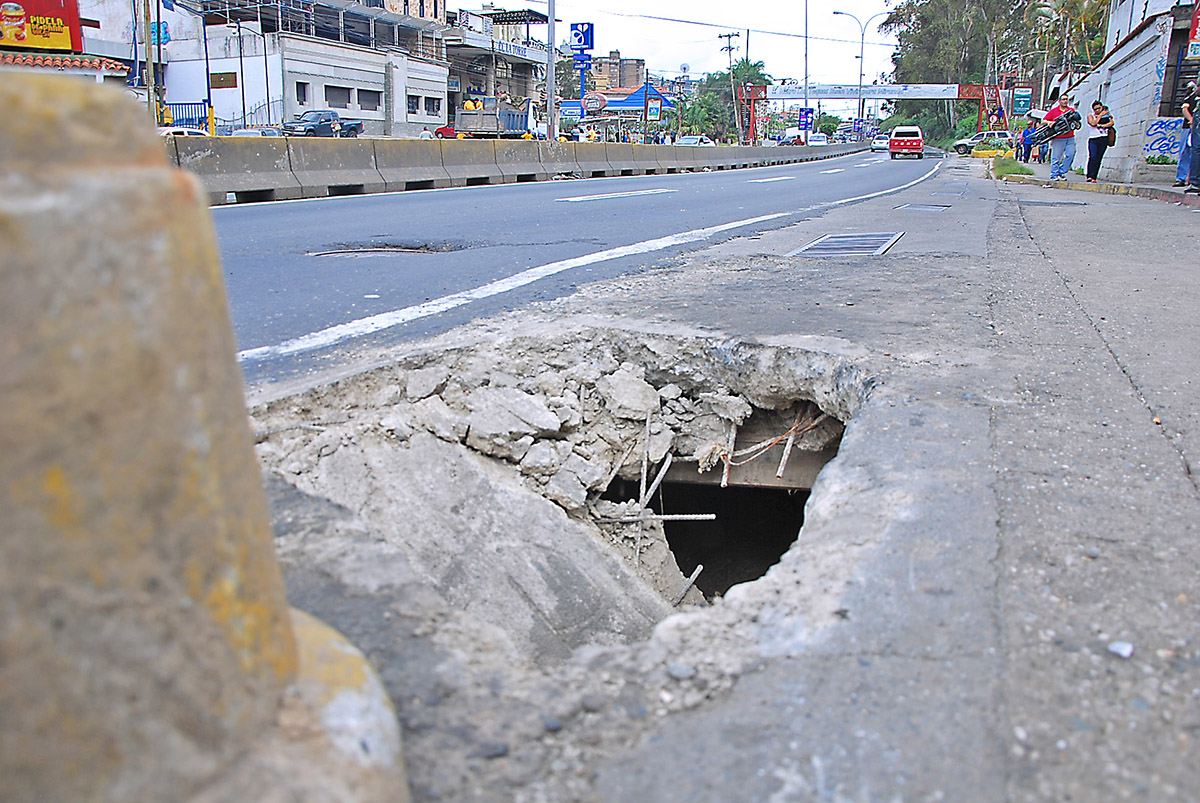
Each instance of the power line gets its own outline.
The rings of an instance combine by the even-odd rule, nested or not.
[[[852,40],[844,39],[800,34],[788,32],[749,28],[738,25],[722,24],[652,15],[634,14],[593,9],[592,12],[613,16],[632,19],[640,19],[713,28],[742,30],[767,35],[801,39],[807,38],[812,40],[848,44],[853,44]],[[893,42],[865,42],[869,45],[893,48],[898,45]],[[532,4],[546,5],[547,0],[526,0]]]

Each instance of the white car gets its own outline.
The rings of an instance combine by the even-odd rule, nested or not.
[[[181,126],[165,126],[157,128],[157,133],[161,136],[208,136],[208,132],[203,130]]]
[[[953,146],[954,150],[961,155],[965,155],[969,154],[975,145],[986,140],[1000,140],[1006,142],[1008,147],[1013,147],[1013,137],[1012,133],[1006,130],[992,130],[979,132],[972,136],[956,141]]]
[[[706,136],[700,135],[688,135],[679,138],[676,144],[682,146],[715,146],[714,142]]]
[[[242,128],[234,129],[229,136],[276,137],[283,136],[278,128],[270,127],[256,127],[254,128]]]
[[[877,134],[872,140],[870,144],[870,151],[873,152],[879,151],[886,152],[889,150],[889,134]]]
[[[809,133],[807,144],[810,146],[825,146],[829,144],[829,138],[826,134],[818,132]]]

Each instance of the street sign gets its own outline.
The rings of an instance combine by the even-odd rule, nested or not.
[[[591,51],[594,47],[594,25],[591,23],[572,23],[570,26],[570,41],[569,46],[572,50],[581,51]]]
[[[1190,59],[1195,59],[1200,58],[1200,3],[1194,9],[1190,26],[1189,41],[1185,58]]]
[[[647,100],[646,112],[647,120],[651,122],[661,120],[662,99],[655,97],[648,97]]]
[[[1026,88],[1018,87],[1013,89],[1013,112],[1014,116],[1023,116],[1028,114],[1032,108],[1032,88],[1024,87]]]
[[[593,57],[589,54],[583,53],[575,53],[573,56],[574,65],[576,69],[584,68],[585,69],[590,66]]]

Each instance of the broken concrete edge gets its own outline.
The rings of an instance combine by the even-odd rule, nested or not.
[[[570,337],[593,343],[615,331],[653,352],[656,338],[685,339],[688,344],[684,350],[707,355],[714,365],[735,361],[758,371],[778,369],[789,374],[787,381],[742,394],[752,404],[766,408],[804,396],[853,427],[853,419],[879,388],[880,378],[862,367],[867,350],[833,338],[789,337],[757,341],[736,340],[712,331],[681,332],[679,328],[648,325],[641,328],[604,326],[597,319],[584,324],[574,321],[545,320],[500,333],[495,326],[470,327],[414,346],[381,365],[292,396],[278,397],[252,406],[260,441],[281,431],[280,423],[338,411],[338,424],[345,422],[345,414],[358,415],[361,426],[389,429],[392,435],[408,436],[412,422],[401,422],[392,415],[355,409],[362,400],[348,401],[353,387],[367,375],[398,377],[388,403],[407,402],[407,382],[419,385],[417,403],[441,397],[427,395],[446,388],[456,361],[469,362],[481,348],[511,354],[542,340],[560,344]],[[754,619],[774,594],[779,583],[794,583],[798,569],[784,560],[759,581],[735,587],[715,607],[668,616],[657,625],[650,642],[638,648],[640,656],[649,658],[648,670],[667,661],[687,663],[690,654],[698,663],[709,645],[708,632],[726,627],[734,620]],[[763,639],[730,652],[708,670],[733,677],[769,656],[797,653],[821,630],[815,623],[833,621],[840,587],[825,581],[809,585],[801,595],[808,609],[803,615],[793,610],[786,615],[790,634],[784,643]],[[861,488],[861,481],[838,476],[836,457],[815,485],[800,542],[807,530],[825,523],[844,507],[844,501],[830,501],[851,486]],[[481,440],[469,443],[467,428],[430,420],[418,425],[451,443],[488,448]],[[591,506],[565,505],[555,495],[542,493],[577,519],[586,520]],[[601,476],[616,473],[619,450],[614,445],[612,459],[599,466]],[[764,615],[759,634],[781,623],[783,614]],[[626,461],[624,475],[632,480],[637,474],[637,461]],[[334,439],[352,443],[358,436],[348,429]],[[493,453],[489,457],[511,463],[511,457]],[[847,546],[847,555],[857,550],[853,544]],[[445,415],[443,402],[435,406]]]

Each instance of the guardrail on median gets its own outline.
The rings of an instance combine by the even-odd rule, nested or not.
[[[170,138],[165,144],[170,162],[190,170],[202,180],[212,204],[283,199],[542,180],[565,175],[587,178],[734,169],[811,161],[866,150],[866,144],[800,148],[656,146],[609,143],[540,142],[501,140],[457,140],[335,139],[244,137]]]

